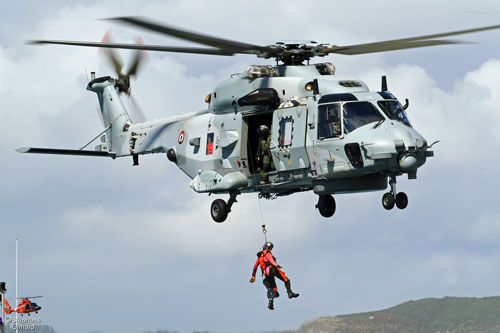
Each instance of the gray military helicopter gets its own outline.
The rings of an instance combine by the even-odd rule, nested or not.
[[[396,178],[404,174],[410,179],[417,179],[417,170],[433,155],[432,146],[413,128],[401,103],[388,91],[386,78],[382,77],[381,91],[370,91],[365,83],[356,79],[340,79],[335,76],[335,67],[329,62],[310,64],[310,59],[333,54],[354,55],[439,45],[462,43],[459,41],[439,38],[500,28],[500,25],[372,43],[343,46],[306,41],[280,41],[265,46],[243,43],[186,31],[138,17],[118,17],[113,20],[208,46],[208,47],[179,47],[156,45],[86,42],[51,40],[35,40],[33,44],[56,44],[138,50],[138,57],[127,74],[121,74],[121,66],[110,52],[119,78],[93,76],[86,89],[97,94],[106,129],[100,135],[102,143],[95,147],[95,151],[82,149],[20,148],[18,152],[88,156],[115,157],[132,156],[134,165],[139,165],[139,154],[163,153],[192,179],[189,186],[198,193],[229,194],[229,200],[215,199],[211,205],[211,215],[214,221],[223,223],[240,193],[258,192],[260,198],[270,199],[299,192],[311,190],[320,197],[316,206],[323,217],[330,217],[335,213],[336,204],[332,194],[385,190],[390,184],[390,191],[382,196],[383,207],[388,210],[396,206],[401,209],[407,208],[408,198],[405,192],[396,192]],[[220,83],[205,99],[207,107],[199,111],[152,121],[134,122],[121,101],[120,93],[130,93],[130,77],[134,75],[140,61],[139,50],[189,53],[225,56],[248,54],[276,61],[276,65],[254,65]],[[256,154],[259,144],[258,127],[266,125],[271,133],[270,150],[275,169],[270,171],[268,183],[261,184]]]

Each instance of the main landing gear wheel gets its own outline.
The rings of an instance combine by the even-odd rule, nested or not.
[[[391,210],[394,206],[395,202],[395,198],[394,198],[393,194],[388,192],[383,195],[382,200],[383,207],[387,210]]]
[[[330,217],[334,215],[336,209],[336,205],[335,200],[332,195],[328,194],[324,195],[319,195],[319,197],[318,202],[316,206],[323,217]]]
[[[224,222],[231,211],[231,208],[234,203],[237,202],[236,197],[241,193],[238,191],[229,191],[230,197],[227,203],[222,199],[217,199],[212,202],[210,211],[212,217],[215,222],[220,223]]]
[[[396,206],[400,209],[404,209],[407,207],[408,203],[408,199],[407,195],[403,192],[398,192],[400,193],[397,193],[395,201],[396,201]]]
[[[227,205],[225,201],[221,199],[217,199],[212,202],[210,212],[211,210],[211,215],[214,221],[218,223],[224,222],[226,219],[229,211]]]

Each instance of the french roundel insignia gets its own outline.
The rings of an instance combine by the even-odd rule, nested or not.
[[[178,143],[181,144],[183,143],[185,136],[185,132],[183,131],[181,131],[178,138]]]

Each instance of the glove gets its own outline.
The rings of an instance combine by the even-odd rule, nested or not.
[[[255,276],[252,276],[250,280],[250,283],[254,283],[255,281]]]
[[[282,267],[283,266],[277,265],[277,268],[281,269]]]

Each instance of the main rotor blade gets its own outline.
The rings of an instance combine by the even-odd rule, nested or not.
[[[331,52],[352,55],[368,53],[379,52],[412,48],[431,46],[447,44],[455,44],[462,43],[458,41],[442,40],[434,40],[435,38],[439,38],[482,31],[499,29],[500,25],[493,25],[495,26],[490,26],[464,30],[442,33],[419,36],[415,37],[391,40],[371,43],[351,45],[349,46],[335,46]]]
[[[433,46],[442,45],[453,44],[468,43],[463,41],[453,40],[428,40],[426,41],[418,41],[399,43],[395,42],[391,43],[384,42],[378,43],[362,44],[347,46],[336,46],[329,48],[325,51],[329,53],[335,53],[347,55],[355,55],[371,53],[382,52],[414,48]]]
[[[74,41],[52,40],[34,40],[32,41],[28,41],[28,44],[50,44],[67,45],[78,46],[95,47],[112,48],[121,49],[144,50],[154,51],[171,52],[184,53],[205,54],[210,55],[231,56],[236,53],[248,53],[246,52],[232,52],[227,50],[203,48],[189,47],[179,47],[156,45],[133,44],[111,43],[88,42],[82,41]]]
[[[382,42],[379,43],[392,42],[407,42],[432,39],[445,37],[463,34],[465,34],[482,31],[489,30],[499,29],[500,25],[492,25],[494,26],[490,26],[470,29],[443,33],[434,34],[400,39]]]
[[[205,45],[211,46],[229,51],[242,51],[244,50],[249,51],[253,50],[264,51],[269,51],[267,47],[244,43],[210,36],[202,34],[179,29],[162,24],[154,23],[152,21],[137,17],[117,17],[115,18],[109,18],[108,20],[120,21],[129,24],[165,34],[171,36]]]

